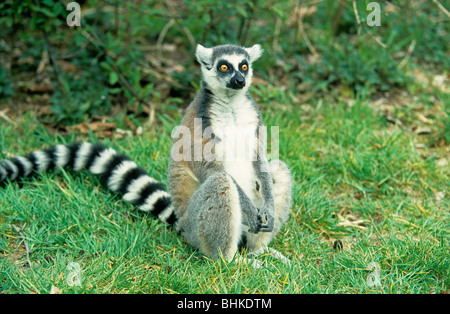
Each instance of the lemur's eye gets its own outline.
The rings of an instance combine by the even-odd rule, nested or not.
[[[228,66],[224,64],[220,66],[221,71],[225,71],[224,72],[228,70]]]
[[[248,69],[248,65],[244,64],[241,66],[241,68],[243,71],[247,71]]]

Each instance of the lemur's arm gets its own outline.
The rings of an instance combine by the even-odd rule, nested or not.
[[[261,209],[260,214],[262,218],[262,226],[260,231],[265,232],[272,232],[274,224],[274,208],[273,185],[273,180],[270,172],[269,165],[266,159],[264,157],[261,161],[258,156],[258,160],[253,163],[257,179],[256,185],[257,191],[259,188],[259,192],[263,200],[263,205]]]
[[[262,220],[259,209],[255,207],[253,203],[239,185],[233,180],[238,191],[239,196],[239,200],[240,206],[247,219],[243,221],[243,225],[249,225],[249,232],[256,233],[260,232],[262,227]]]
[[[267,139],[267,133],[260,133],[260,130],[258,128],[257,133],[258,142],[257,159],[253,163],[254,170],[257,178],[256,187],[260,194],[263,200],[263,205],[261,209],[260,214],[262,218],[262,227],[260,231],[265,232],[272,232],[274,224],[274,206],[273,185],[273,181],[272,176],[270,170],[269,164],[266,157]]]

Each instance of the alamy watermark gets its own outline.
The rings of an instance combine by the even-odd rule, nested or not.
[[[366,7],[366,11],[372,11],[368,14],[366,22],[368,26],[372,27],[375,26],[381,26],[381,8],[379,2],[369,2]],[[76,26],[81,26],[81,8],[79,2],[74,1],[67,4],[66,9],[68,11],[72,11],[68,15],[66,19],[67,25],[71,27]],[[359,17],[356,18],[359,20]]]
[[[381,273],[381,269],[379,264],[375,262],[372,262],[368,264],[367,269],[372,272],[367,276],[366,281],[367,286],[371,287],[376,286],[380,286],[381,288],[381,281],[380,277]]]
[[[76,2],[71,2],[67,4],[66,9],[67,11],[71,11],[73,12],[69,13],[66,19],[67,25],[71,27],[76,26],[81,26],[81,11],[80,4]]]
[[[79,263],[76,262],[72,262],[68,264],[67,269],[69,272],[66,278],[66,281],[69,286],[81,286],[81,267]]]
[[[174,128],[171,135],[172,139],[176,140],[173,145],[171,151],[171,156],[174,161],[204,161],[211,162],[215,161],[228,162],[235,162],[256,161],[263,156],[267,155],[268,159],[275,161],[279,159],[279,126],[270,126],[271,134],[271,152],[267,154],[267,138],[268,128],[264,126],[255,127],[251,125],[245,126],[228,126],[214,127],[208,126],[203,128],[203,119],[199,118],[194,118],[194,124],[193,129],[182,125]],[[269,172],[269,169],[262,169],[262,171]]]
[[[372,27],[375,26],[381,26],[381,11],[380,4],[377,2],[369,2],[366,8],[367,11],[372,11],[368,14],[366,22],[368,26]]]

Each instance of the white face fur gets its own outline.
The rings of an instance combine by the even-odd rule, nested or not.
[[[196,57],[201,66],[203,79],[209,88],[214,92],[231,92],[238,93],[242,91],[246,92],[251,84],[253,72],[251,64],[261,56],[263,51],[260,46],[256,44],[250,48],[246,48],[232,45],[217,46],[212,48],[206,48],[201,45],[197,45],[196,53]]]

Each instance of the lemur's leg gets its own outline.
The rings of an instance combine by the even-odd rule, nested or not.
[[[192,245],[200,249],[202,253],[214,259],[218,259],[222,255],[226,261],[231,261],[237,251],[242,232],[242,216],[239,201],[239,197],[237,188],[230,176],[224,172],[218,172],[208,177],[193,195],[185,213],[181,218],[180,223],[180,228],[187,241]]]
[[[288,260],[280,253],[273,249],[269,249],[268,246],[270,242],[280,230],[282,226],[287,220],[290,212],[291,204],[291,193],[292,181],[290,171],[284,162],[280,161],[271,161],[269,164],[273,182],[274,210],[274,227],[272,232],[262,232],[255,234],[247,233],[247,245],[250,253],[257,254],[267,251],[271,253],[275,257],[285,262]]]

